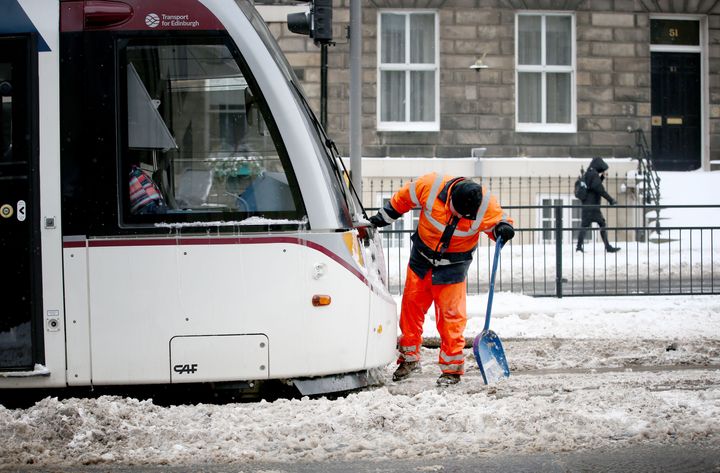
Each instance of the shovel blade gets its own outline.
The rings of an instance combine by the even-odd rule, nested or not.
[[[473,345],[473,352],[476,360],[479,367],[485,384],[492,384],[504,378],[509,377],[510,372],[500,338],[491,330],[485,330],[475,337]]]

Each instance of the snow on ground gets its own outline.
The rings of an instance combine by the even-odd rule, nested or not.
[[[310,398],[253,403],[160,407],[152,402],[118,397],[60,400],[49,397],[26,409],[0,409],[0,466],[104,464],[161,464],[178,465],[238,463],[251,461],[280,462],[409,458],[559,452],[636,444],[681,445],[720,443],[720,296],[538,299],[510,294],[497,294],[492,327],[503,339],[513,375],[494,386],[484,386],[470,351],[466,350],[466,375],[459,385],[442,390],[436,387],[438,349],[423,348],[423,372],[400,383],[391,382],[392,365],[379,372],[380,385],[336,399]],[[484,314],[484,297],[470,298],[471,317],[466,336],[473,337]]]
[[[494,294],[491,323],[493,330],[505,337],[545,338],[552,337],[577,338],[653,338],[672,339],[677,335],[687,338],[720,338],[720,297],[714,296],[681,297],[673,296],[639,297],[635,296],[613,297],[536,298],[507,292]],[[487,295],[468,297],[468,323],[465,337],[473,337],[483,329],[487,305]],[[438,336],[434,324],[434,317],[431,311],[424,325],[425,334]],[[659,319],[658,312],[665,316]]]
[[[364,391],[333,401],[322,399],[279,400],[272,403],[159,407],[147,402],[115,397],[86,400],[73,399],[61,402],[49,397],[27,411],[0,411],[3,444],[0,449],[5,466],[20,465],[32,460],[35,465],[115,463],[188,465],[269,461],[379,460],[383,459],[557,452],[643,443],[664,444],[696,444],[718,442],[717,420],[720,415],[720,373],[687,371],[680,373],[620,373],[574,376],[571,381],[560,375],[516,376],[490,390],[481,386],[478,379],[444,391],[431,389],[403,392],[393,385]]]
[[[692,172],[659,172],[661,199],[661,205],[720,205],[716,191],[720,186],[720,172],[690,171]],[[720,211],[716,209],[663,209],[660,216],[669,218],[661,225],[672,226],[697,226],[720,225]]]

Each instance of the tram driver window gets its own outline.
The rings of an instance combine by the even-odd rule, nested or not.
[[[122,54],[127,109],[127,142],[121,165],[123,174],[128,177],[124,215],[128,223],[240,220],[252,216],[289,219],[300,219],[299,192],[284,149],[261,97],[251,89],[252,80],[225,43],[171,42],[164,40],[154,44],[130,41]],[[146,207],[139,199],[153,204]]]

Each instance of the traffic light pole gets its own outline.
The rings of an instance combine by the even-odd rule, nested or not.
[[[320,79],[321,83],[320,112],[321,117],[320,117],[322,126],[327,129],[327,83],[328,61],[328,43],[321,43],[321,75]]]
[[[319,45],[321,49],[321,61],[320,120],[323,127],[327,129],[327,100],[328,44],[332,43],[332,25],[333,9],[332,4],[333,0],[312,0],[310,6],[309,11],[290,13],[287,17],[289,30],[298,34],[307,35],[314,40],[315,45]]]
[[[350,161],[351,181],[359,196],[363,196],[362,186],[362,103],[362,4],[360,0],[350,1],[350,109],[350,115],[349,119],[350,131],[349,141],[350,145]]]

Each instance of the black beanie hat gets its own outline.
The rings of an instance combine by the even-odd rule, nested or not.
[[[475,219],[482,199],[482,189],[480,185],[474,182],[467,180],[463,180],[455,184],[451,192],[451,198],[453,207],[462,217],[470,219]]]

